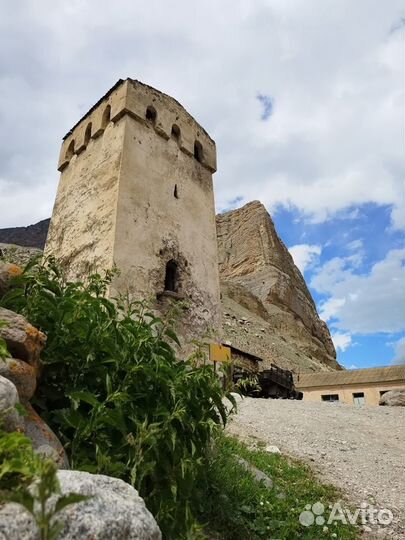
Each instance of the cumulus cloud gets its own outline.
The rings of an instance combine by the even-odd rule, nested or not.
[[[405,249],[395,249],[389,251],[384,259],[374,264],[368,273],[359,273],[357,266],[353,264],[351,257],[336,257],[328,261],[316,271],[311,280],[311,286],[318,292],[327,296],[327,300],[321,305],[321,315],[336,329],[352,333],[369,334],[379,332],[395,333],[403,331],[405,327],[404,307],[405,303]]]
[[[238,193],[245,201],[260,198],[271,211],[282,205],[299,209],[314,222],[320,222],[350,207],[367,202],[391,205],[393,226],[405,226],[403,175],[402,120],[404,113],[404,50],[401,0],[388,3],[345,0],[329,3],[327,10],[319,0],[302,3],[277,0],[270,3],[263,0],[207,0],[196,18],[194,4],[183,0],[168,2],[153,0],[146,4],[129,0],[69,1],[8,2],[0,20],[0,185],[3,190],[13,188],[21,194],[17,212],[2,195],[0,202],[0,227],[25,224],[50,215],[58,176],[55,170],[61,136],[121,77],[130,76],[144,81],[177,98],[216,139],[219,167],[215,182],[218,209],[226,208]],[[276,107],[259,103],[257,96],[270,96]],[[35,191],[41,204],[32,204],[29,194]],[[271,117],[265,122],[260,119],[270,111]]]
[[[335,346],[336,350],[339,350],[343,352],[352,345],[352,336],[347,333],[343,333],[337,332],[331,334],[332,339]],[[352,369],[353,367],[349,368]]]
[[[405,364],[405,337],[402,337],[396,342],[392,344],[394,348],[394,356],[393,363],[396,364]]]
[[[298,244],[293,246],[288,249],[293,258],[296,265],[302,273],[303,273],[317,261],[322,250],[321,246],[317,245],[302,244]]]

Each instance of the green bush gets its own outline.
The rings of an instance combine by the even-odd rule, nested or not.
[[[73,468],[120,477],[135,486],[156,518],[166,538],[179,538],[197,529],[194,518],[198,495],[199,476],[204,469],[207,451],[215,430],[226,422],[226,411],[222,403],[223,393],[218,380],[211,367],[206,365],[198,366],[191,360],[179,361],[169,341],[179,343],[171,327],[151,313],[143,303],[132,303],[122,298],[114,302],[106,298],[106,292],[113,274],[90,276],[86,282],[68,282],[56,261],[50,260],[43,264],[35,263],[27,267],[22,275],[15,278],[14,287],[3,299],[3,305],[26,316],[31,323],[47,334],[47,345],[42,355],[44,369],[35,402],[42,414],[61,439],[69,455]]]

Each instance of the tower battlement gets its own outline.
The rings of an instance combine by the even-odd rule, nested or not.
[[[203,167],[212,172],[216,172],[216,150],[215,143],[207,133],[185,109],[182,105],[173,98],[139,81],[128,78],[124,80],[120,79],[79,121],[64,137],[58,164],[58,170],[62,172],[68,166],[73,157],[85,151],[91,139],[95,139],[101,136],[110,122],[118,122],[123,116],[127,115],[139,122],[153,129],[157,135],[167,140],[174,138],[177,142],[181,151],[199,161]]]

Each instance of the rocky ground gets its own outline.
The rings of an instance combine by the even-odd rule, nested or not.
[[[400,407],[364,407],[358,408],[341,404],[316,403],[286,400],[271,400],[246,398],[238,405],[239,409],[229,426],[228,431],[251,443],[261,441],[278,447],[284,454],[303,460],[311,465],[322,480],[340,487],[354,504],[359,505],[363,502],[370,504],[379,509],[388,508],[394,513],[394,522],[387,527],[374,526],[365,528],[368,538],[389,538],[400,540],[405,539],[405,454],[404,450],[405,432],[404,409]]]

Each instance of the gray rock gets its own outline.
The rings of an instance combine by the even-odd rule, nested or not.
[[[24,431],[26,436],[31,439],[34,450],[40,453],[44,446],[51,447],[54,451],[53,456],[56,456],[55,462],[59,468],[65,469],[69,468],[69,463],[64,448],[55,434],[51,429],[40,417],[29,403],[24,404],[28,413],[24,418]]]
[[[39,357],[46,341],[46,336],[34,327],[22,316],[4,308],[0,308],[0,319],[8,324],[4,327],[0,328],[0,336],[6,341],[9,352],[14,357],[25,361],[35,367],[39,367]]]
[[[258,469],[251,464],[243,458],[238,457],[237,462],[244,468],[250,472],[257,482],[261,482],[269,489],[273,489],[273,482],[271,478],[262,471]]]
[[[379,405],[394,406],[405,406],[405,388],[400,390],[392,390],[385,393],[380,397]]]
[[[92,497],[88,500],[68,507],[58,514],[58,519],[65,525],[57,540],[161,540],[161,534],[157,524],[135,489],[121,480],[105,476],[76,471],[58,471],[58,476],[63,494],[74,492]],[[12,539],[27,540],[40,540],[32,519],[22,508],[14,504],[7,504],[0,508],[0,538]]]
[[[9,432],[10,431],[22,430],[24,424],[23,420],[15,408],[16,405],[19,401],[17,390],[14,384],[3,376],[0,376],[0,417],[2,421],[4,429]]]
[[[19,397],[22,401],[27,401],[31,399],[34,394],[36,387],[36,371],[32,366],[25,362],[17,359],[7,358],[5,359],[0,359],[0,375],[8,379],[16,386]]]
[[[277,446],[273,445],[267,445],[265,449],[266,451],[266,452],[274,454],[279,454],[281,453],[279,448]]]

